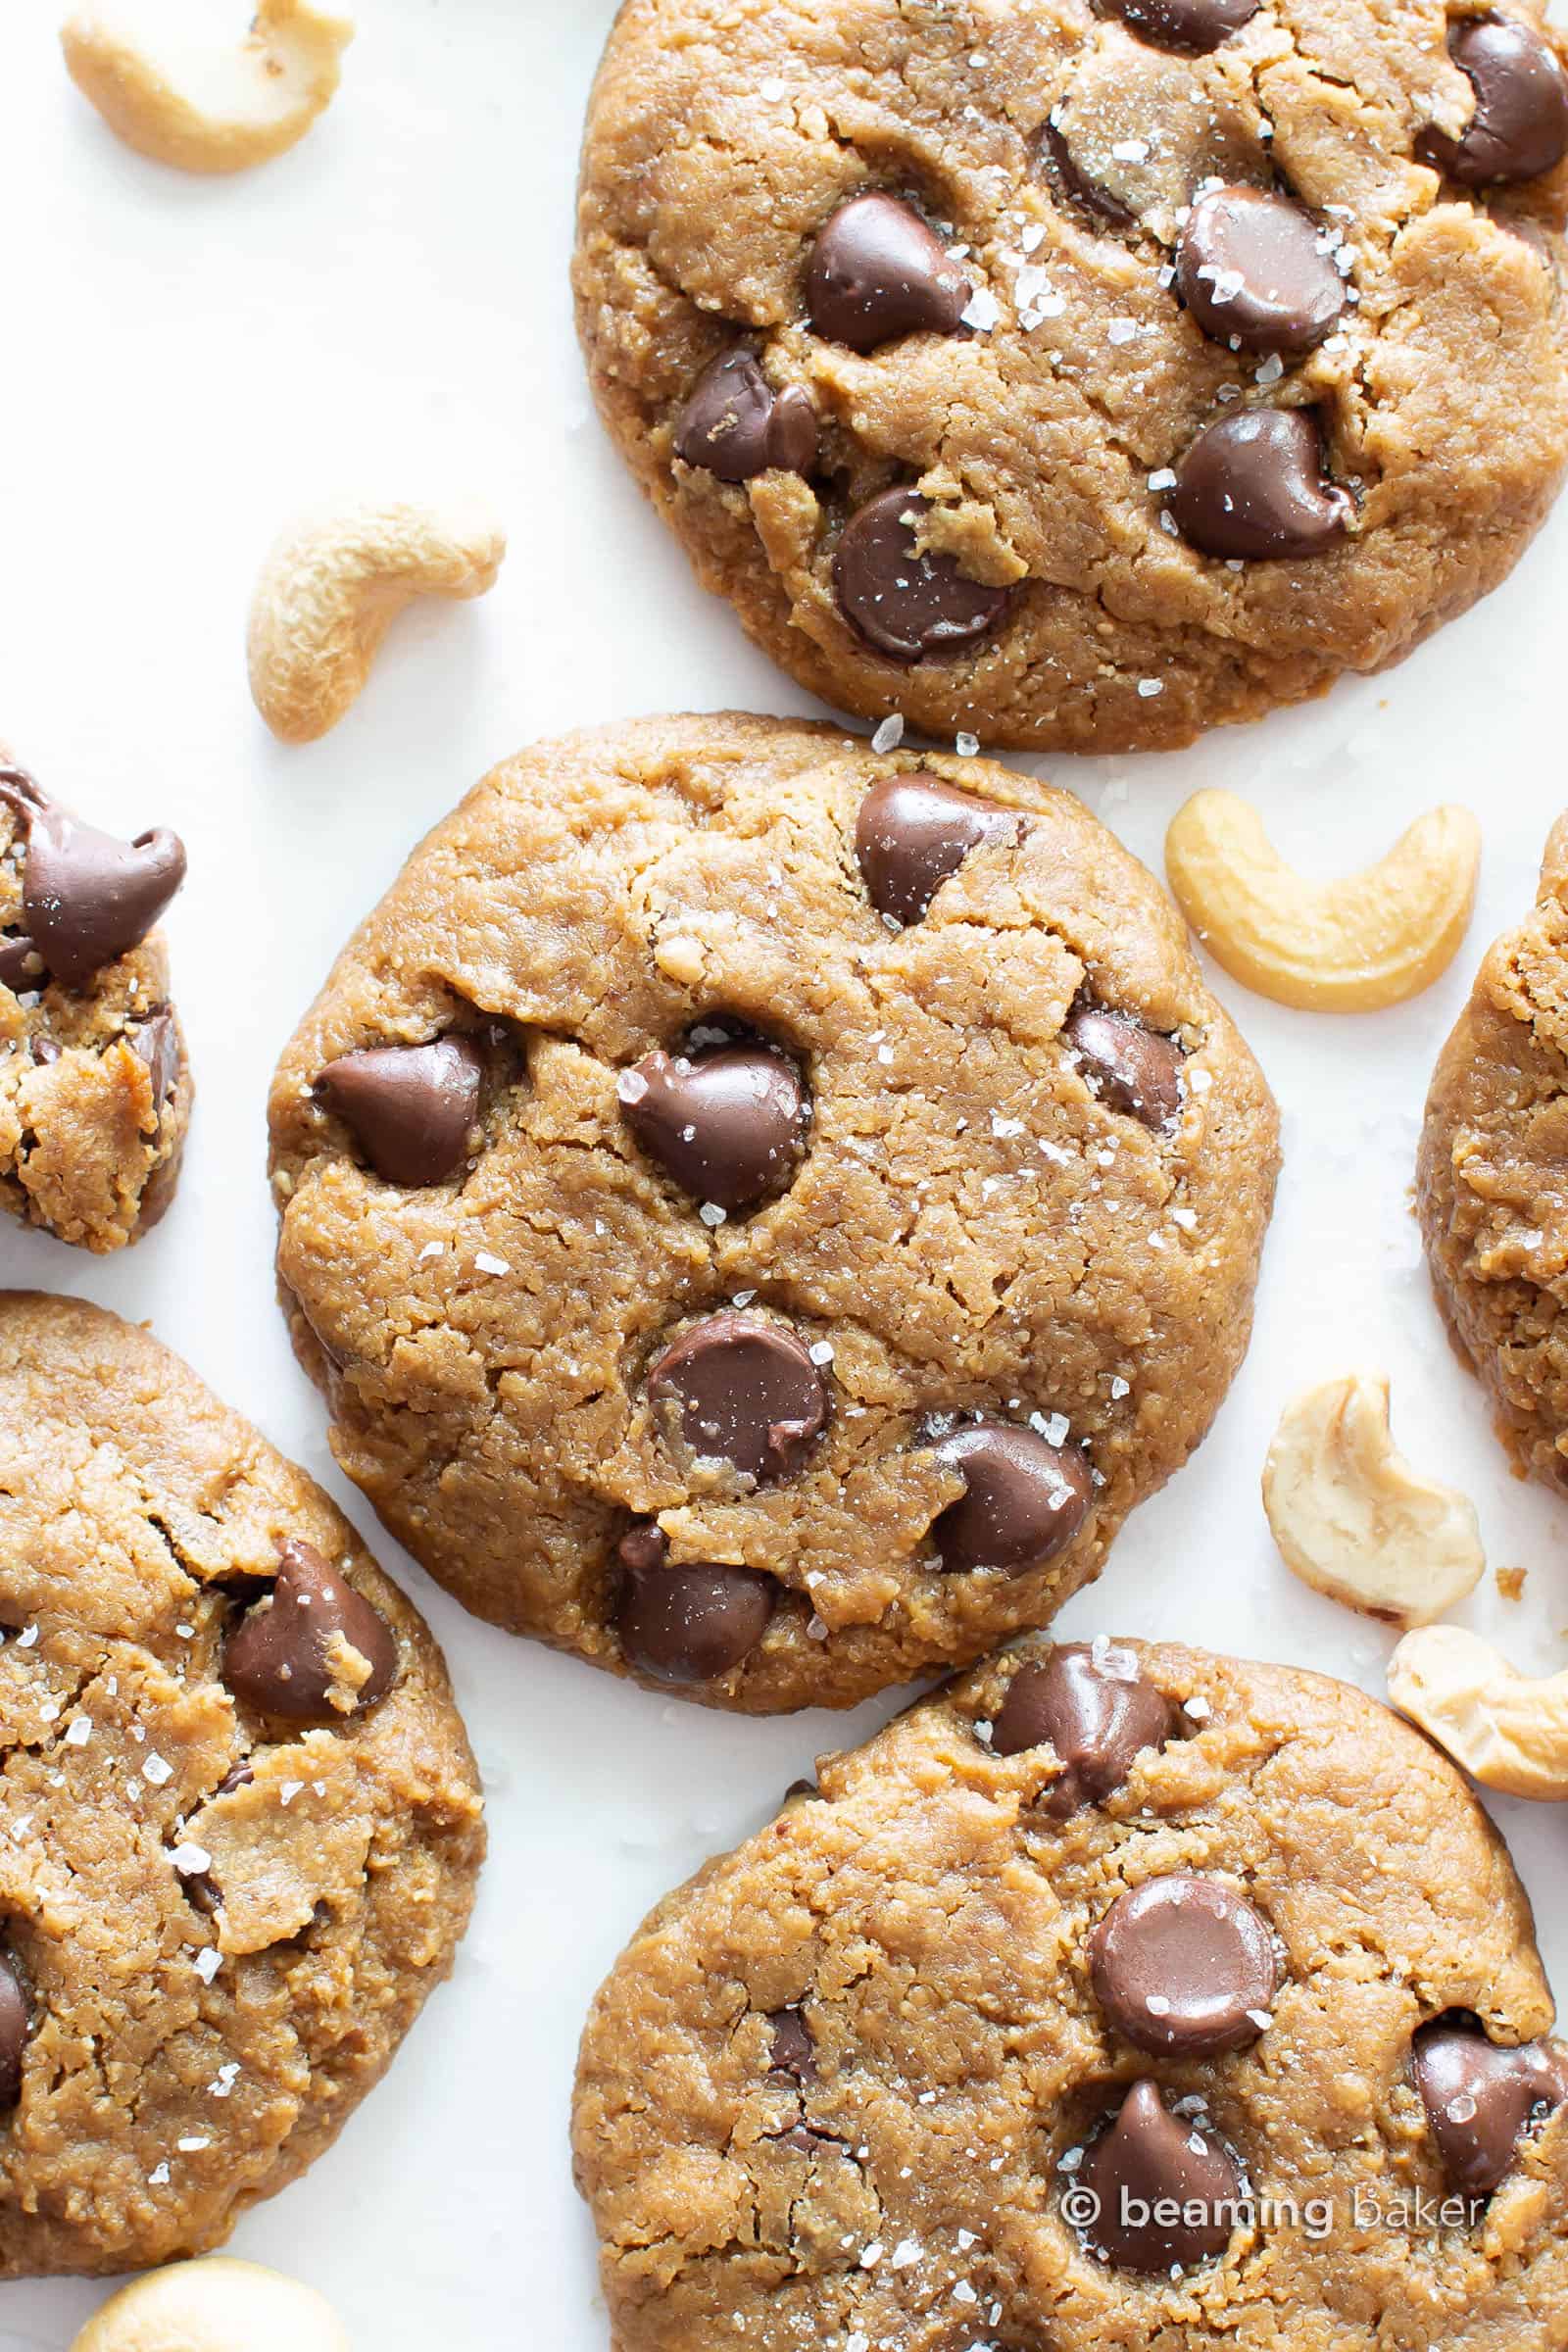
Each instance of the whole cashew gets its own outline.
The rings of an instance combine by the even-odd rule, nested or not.
[[[248,38],[237,47],[192,38],[188,21],[158,22],[158,0],[111,0],[79,10],[61,29],[65,60],[74,80],[118,135],[143,155],[190,172],[233,172],[278,156],[298,142],[330,101],[339,84],[341,53],[355,34],[353,21],[304,0],[260,0]]]
[[[1412,998],[1439,977],[1457,951],[1472,912],[1480,855],[1480,829],[1468,809],[1448,805],[1420,817],[1377,865],[1327,883],[1312,883],[1283,861],[1268,840],[1257,812],[1235,795],[1210,788],[1196,795],[1177,812],[1166,837],[1166,864],[1172,890],[1190,924],[1225,970],[1263,996],[1295,1007],[1341,1011],[1374,1010]]]
[[[1485,1558],[1473,1506],[1463,1494],[1417,1476],[1394,1446],[1389,1423],[1389,1383],[1381,1374],[1353,1373],[1303,1393],[1286,1407],[1270,1447],[1262,1480],[1263,1504],[1277,1545],[1290,1568],[1313,1589],[1382,1620],[1403,1626],[1428,1624],[1471,1592],[1484,1572]]]
[[[1490,1644],[1464,1629],[1443,1624],[1412,1633],[1399,1643],[1389,1663],[1388,1683],[1391,1701],[1412,1719],[1476,1779],[1490,1788],[1527,1798],[1557,1801],[1568,1797],[1568,1671],[1538,1682],[1523,1677]]]
[[[263,566],[253,597],[248,641],[250,686],[258,709],[275,735],[290,743],[310,742],[329,732],[358,698],[387,628],[400,612],[421,595],[475,598],[493,586],[507,548],[503,530],[476,515],[447,514],[419,505],[394,504],[347,507],[311,516],[284,532]]]
[[[78,2333],[70,2352],[351,2352],[347,2333],[325,2300],[312,2288],[266,2268],[233,2259],[212,2258],[177,2264],[143,2276],[111,2297]]]

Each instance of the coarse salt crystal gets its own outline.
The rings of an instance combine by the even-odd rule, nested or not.
[[[1141,699],[1152,699],[1158,696],[1163,690],[1163,681],[1152,677],[1143,677],[1138,682],[1137,690]]]
[[[906,724],[901,713],[892,713],[882,719],[872,736],[872,749],[879,754],[891,753],[902,741]]]
[[[979,738],[974,734],[960,731],[956,738],[956,753],[962,758],[972,758],[979,753]]]
[[[76,1747],[84,1747],[90,1740],[93,1729],[90,1719],[82,1715],[72,1722],[64,1736],[66,1744]]]
[[[834,1361],[834,1349],[831,1344],[825,1341],[817,1341],[809,1346],[808,1352],[812,1365],[823,1366]]]
[[[1163,467],[1149,474],[1147,485],[1150,491],[1155,493],[1173,488],[1176,484],[1177,476],[1173,468]]]
[[[141,1775],[152,1787],[163,1787],[172,1776],[172,1767],[156,1751],[149,1751],[141,1765]]]
[[[503,1275],[511,1271],[509,1260],[486,1251],[477,1252],[473,1262],[476,1270],[489,1275]]]
[[[908,2268],[921,2259],[923,2249],[918,2239],[906,2238],[899,2243],[891,2258],[891,2267],[895,2269]]]
[[[174,1870],[182,1876],[200,1875],[210,1870],[212,1865],[212,1856],[207,1850],[193,1841],[180,1842],[172,1850],[170,1858]]]
[[[194,1964],[196,1972],[204,1984],[211,1984],[221,1967],[221,1956],[216,1947],[207,1947],[196,1954]]]
[[[960,316],[963,322],[973,330],[981,332],[989,331],[997,325],[1001,317],[1000,306],[995,296],[987,289],[979,288],[974,291]]]

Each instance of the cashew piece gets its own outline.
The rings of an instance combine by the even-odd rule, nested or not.
[[[349,506],[306,518],[285,532],[267,559],[254,591],[248,637],[249,681],[257,708],[275,735],[290,744],[317,740],[338,723],[359,696],[389,624],[410,603],[426,594],[458,599],[478,597],[493,586],[507,549],[504,531],[478,515],[449,513],[412,504]]]
[[[1518,1673],[1492,1645],[1467,1630],[1443,1624],[1412,1633],[1399,1643],[1389,1663],[1388,1685],[1391,1701],[1431,1736],[1458,1764],[1487,1787],[1514,1795],[1541,1800],[1568,1799],[1568,1671],[1535,1682]]]
[[[70,2352],[350,2352],[349,2336],[326,2301],[312,2288],[262,2266],[227,2258],[212,2258],[176,2264],[142,2276],[109,2299],[76,2336]]]
[[[1468,1594],[1484,1573],[1485,1559],[1474,1509],[1465,1495],[1417,1475],[1394,1446],[1389,1423],[1389,1385],[1386,1377],[1362,1372],[1332,1380],[1300,1395],[1286,1407],[1268,1453],[1262,1480],[1263,1504],[1275,1542],[1289,1568],[1316,1591],[1373,1616],[1401,1626],[1428,1625]]]
[[[1472,912],[1480,855],[1480,830],[1470,811],[1449,804],[1417,819],[1380,863],[1321,885],[1297,874],[1275,852],[1253,808],[1228,792],[1209,788],[1193,797],[1174,817],[1166,837],[1166,867],[1172,890],[1189,923],[1226,971],[1263,996],[1289,1006],[1349,1012],[1376,1009],[1405,1001],[1430,985],[1447,967],[1460,944]]]
[[[60,37],[72,78],[117,134],[137,151],[159,162],[195,173],[233,172],[276,157],[297,143],[329,103],[339,84],[341,53],[355,33],[352,20],[304,0],[260,0],[249,37],[237,47],[193,39],[189,22],[158,23],[158,0],[127,6],[108,0],[105,5],[83,7],[66,23]]]

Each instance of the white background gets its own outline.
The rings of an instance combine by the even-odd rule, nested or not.
[[[471,1936],[389,2077],[308,2178],[242,2223],[233,2250],[312,2278],[335,2300],[365,2352],[535,2343],[558,2352],[603,2352],[607,2330],[565,2148],[571,2057],[587,1998],[645,1907],[709,1853],[756,1828],[817,1750],[865,1733],[896,1704],[757,1724],[660,1700],[469,1621],[401,1554],[329,1463],[320,1401],[294,1365],[273,1300],[263,1110],[270,1068],[338,948],[422,831],[503,755],[568,726],[663,710],[811,710],[700,590],[603,440],[584,392],[566,287],[577,130],[612,0],[364,0],[338,101],[295,154],[235,180],[185,179],[123,150],[71,86],[55,39],[65,0],[4,0],[0,31],[0,738],[83,813],[121,832],[169,821],[187,841],[191,878],[169,922],[200,1097],[181,1196],[162,1228],[136,1250],[100,1262],[6,1225],[0,1282],[82,1293],[153,1326],[343,1503],[443,1637],[490,1792],[492,1853]],[[1528,903],[1543,840],[1561,804],[1568,501],[1505,587],[1392,675],[1178,756],[1029,762],[1082,795],[1157,871],[1165,823],[1193,788],[1221,783],[1257,801],[1283,852],[1318,874],[1367,862],[1418,812],[1450,797],[1476,808],[1487,837],[1479,914],[1457,965],[1415,1004],[1378,1018],[1292,1014],[1219,980],[1281,1099],[1288,1158],[1250,1359],[1211,1439],[1186,1473],[1127,1527],[1104,1580],[1066,1612],[1062,1628],[1175,1637],[1317,1666],[1381,1690],[1385,1636],[1296,1585],[1271,1550],[1257,1478],[1279,1406],[1299,1385],[1358,1364],[1389,1371],[1404,1450],[1474,1494],[1493,1565],[1529,1569],[1521,1606],[1484,1587],[1470,1614],[1533,1672],[1568,1662],[1561,1557],[1566,1506],[1515,1483],[1431,1304],[1406,1198],[1425,1081],[1485,942]],[[248,592],[260,555],[296,507],[350,489],[405,496],[471,482],[507,519],[513,546],[497,591],[481,605],[422,610],[399,625],[358,709],[315,749],[277,747],[249,705],[242,657]],[[1546,1808],[1497,1807],[1537,1903],[1547,1960],[1568,1986],[1561,1826]],[[0,2352],[60,2352],[102,2290],[54,2282],[0,2287]],[[242,29],[247,0],[201,0],[207,18]]]

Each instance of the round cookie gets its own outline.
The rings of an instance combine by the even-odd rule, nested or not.
[[[158,1223],[173,1197],[194,1093],[180,1024],[170,999],[169,955],[157,920],[184,879],[186,856],[177,836],[160,826],[123,841],[74,815],[27,771],[0,762],[0,1208],[65,1241],[103,1253],[132,1243]]]
[[[305,2171],[383,2072],[464,1933],[484,1845],[477,1777],[438,1650],[423,1621],[376,1567],[331,1501],[144,1331],[74,1299],[0,1295],[0,1684],[7,1744],[0,1812],[0,2276],[119,2273],[217,2246],[245,2210]]]
[[[1561,1184],[1568,1119],[1568,821],[1558,821],[1546,846],[1536,905],[1522,922],[1494,943],[1480,967],[1472,995],[1437,1063],[1426,1106],[1417,1166],[1418,1210],[1433,1286],[1453,1337],[1491,1395],[1499,1432],[1521,1470],[1568,1490],[1568,1330],[1560,1320],[1568,1298],[1568,1210]]]
[[[1126,1512],[1176,1469],[1206,1430],[1243,1350],[1276,1166],[1276,1113],[1254,1063],[1202,983],[1170,902],[1077,800],[985,762],[886,757],[830,730],[733,715],[648,720],[541,746],[496,770],[424,843],[345,952],[278,1067],[270,1108],[282,1292],[303,1360],[329,1396],[336,1454],[403,1543],[465,1603],[492,1620],[691,1695],[759,1712],[838,1703],[982,1652],[1095,1576]]]
[[[1556,2044],[1527,1901],[1502,1844],[1456,1769],[1412,1729],[1356,1690],[1311,1674],[1168,1646],[1050,1644],[1036,1637],[897,1719],[859,1750],[831,1757],[772,1824],[655,1909],[597,1996],[582,2041],[574,2112],[575,2171],[594,2217],[615,2352],[691,2352],[735,2337],[760,2352],[896,2345],[904,2352],[1096,2352],[1104,2344],[1363,2352],[1395,2343],[1462,2352],[1545,2352],[1559,2342],[1568,2279],[1568,2054]]]
[[[1025,749],[1167,747],[1390,663],[1502,579],[1544,514],[1568,456],[1568,316],[1559,302],[1568,80],[1535,0],[1487,16],[1448,16],[1439,1],[1309,0],[1288,12],[1248,0],[1028,0],[1007,7],[841,0],[789,11],[770,0],[625,0],[611,36],[587,117],[574,276],[580,335],[608,429],[710,588],[730,600],[751,636],[802,683],[840,708]]]

